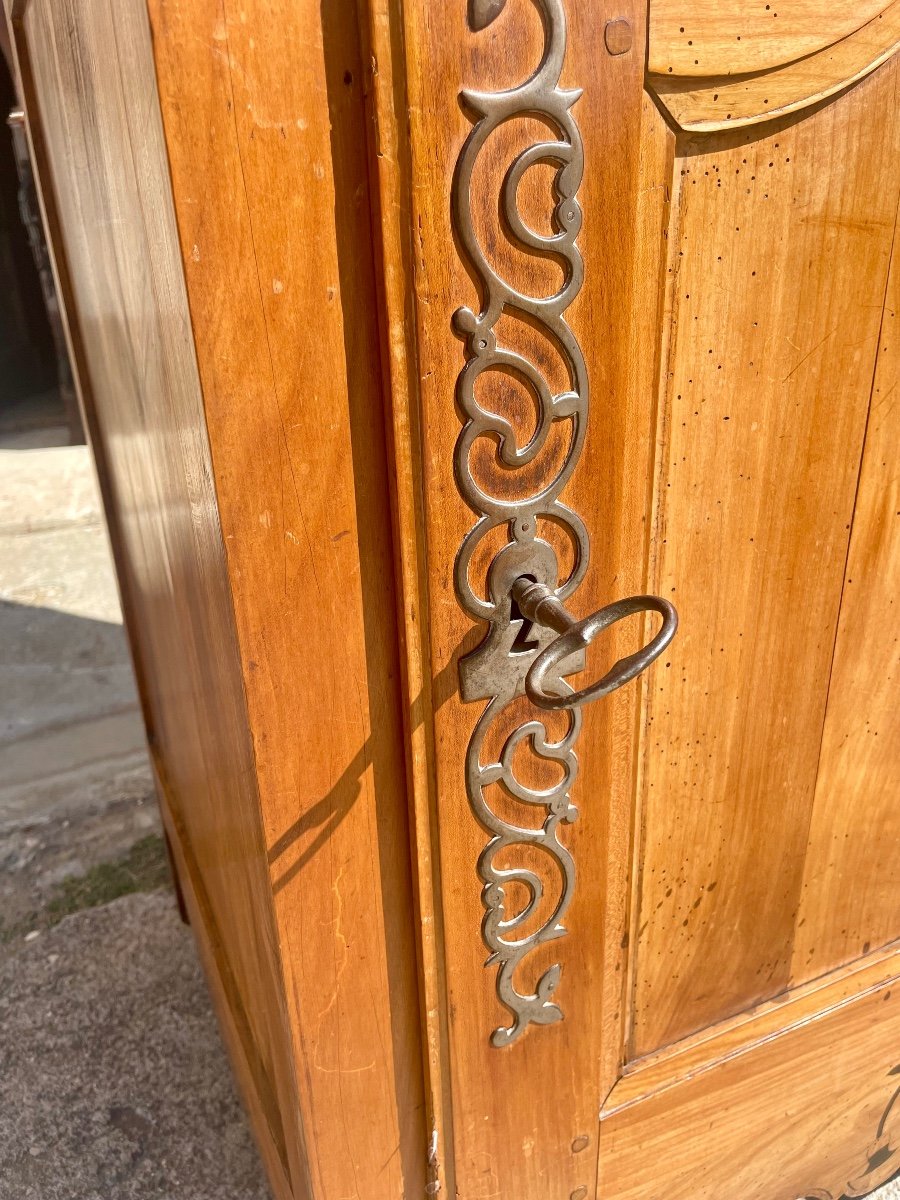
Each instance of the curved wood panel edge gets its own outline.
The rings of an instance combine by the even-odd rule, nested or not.
[[[822,52],[862,28],[887,7],[891,0],[854,0],[854,4],[830,4],[815,0],[793,0],[788,4],[765,4],[734,0],[724,5],[720,0],[650,0],[650,38],[647,68],[653,73],[696,77],[731,76],[771,70]]]
[[[824,1012],[811,1012],[807,1018],[714,1065],[716,1069],[679,1076],[671,1093],[654,1092],[631,1104],[600,1114],[600,1190],[607,1200],[644,1200],[648,1179],[653,1181],[655,1194],[674,1200],[718,1200],[723,1196],[752,1200],[855,1200],[900,1175],[900,1065],[897,1052],[900,1000],[896,973]],[[749,1093],[757,1098],[752,1106],[741,1102]]]
[[[688,132],[709,132],[755,124],[804,109],[831,97],[864,78],[889,59],[900,47],[900,0],[895,0],[883,12],[860,29],[821,51],[777,68],[753,74],[701,78],[647,73],[647,86],[677,126]]]
[[[738,1016],[628,1065],[623,1075],[608,1095],[601,1111],[601,1118],[608,1117],[688,1079],[696,1077],[812,1021],[818,1020],[865,995],[886,987],[900,978],[900,946],[895,944],[854,964],[836,977],[828,975],[779,999],[766,1002]]]

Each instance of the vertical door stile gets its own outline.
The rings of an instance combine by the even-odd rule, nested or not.
[[[368,65],[369,141],[373,243],[376,255],[388,447],[393,465],[391,488],[406,741],[419,982],[426,1113],[427,1196],[456,1196],[443,944],[443,914],[440,904],[440,855],[436,826],[434,762],[434,713],[444,699],[447,678],[430,678],[428,644],[430,620],[423,506],[422,417],[417,400],[421,366],[416,338],[412,187],[403,10],[389,0],[360,0],[360,22],[364,56]]]
[[[622,1063],[622,1024],[639,689],[633,684],[587,710],[578,746],[579,776],[571,794],[580,818],[561,835],[580,870],[577,884],[565,931],[521,983],[527,986],[557,960],[563,967],[557,997],[565,1018],[550,1026],[533,1026],[504,1049],[490,1045],[490,1033],[507,1018],[494,989],[496,966],[485,967],[478,859],[486,840],[466,797],[464,767],[467,744],[483,704],[463,702],[455,688],[459,659],[481,642],[485,628],[461,610],[453,589],[453,563],[473,518],[454,477],[454,446],[462,424],[453,397],[465,350],[449,324],[452,313],[478,299],[455,247],[450,215],[454,164],[473,123],[459,103],[463,90],[495,93],[521,85],[540,61],[543,38],[538,7],[530,0],[494,6],[495,20],[482,30],[469,23],[465,0],[436,7],[425,0],[405,0],[403,24],[410,147],[409,183],[415,334],[406,331],[405,352],[416,354],[420,442],[407,441],[421,471],[421,573],[414,582],[428,612],[415,622],[415,637],[426,640],[435,731],[422,747],[433,759],[419,776],[418,837],[424,938],[437,937],[429,994],[447,1009],[446,1043],[430,1002],[425,999],[433,1064],[432,1101],[445,1083],[444,1120],[451,1110],[456,1186],[461,1197],[488,1196],[502,1186],[522,1200],[595,1196],[597,1115]],[[585,173],[577,195],[585,216],[577,242],[584,260],[584,284],[565,315],[585,353],[594,401],[585,436],[586,454],[567,486],[563,501],[590,521],[593,563],[571,605],[577,617],[644,586],[646,567],[646,505],[653,451],[655,340],[633,326],[632,306],[645,287],[637,257],[645,27],[642,5],[609,10],[564,0],[567,34],[561,88],[582,90],[572,110],[584,141]],[[546,127],[525,115],[516,130],[498,131],[472,178],[473,221],[512,283],[526,291],[544,286],[548,268],[491,233],[502,176],[520,150],[546,134]],[[521,179],[517,194],[524,221],[538,231],[548,228],[553,203],[549,176],[532,169]],[[554,380],[560,365],[529,329],[504,318],[502,333]],[[641,645],[641,629],[617,626],[604,635],[609,659],[632,653]],[[503,411],[521,436],[526,426],[506,399]],[[392,320],[396,337],[402,307],[398,295]],[[416,421],[400,415],[403,437]],[[417,486],[407,467],[401,487]],[[443,916],[443,938],[430,921]],[[394,405],[405,384],[392,383]]]

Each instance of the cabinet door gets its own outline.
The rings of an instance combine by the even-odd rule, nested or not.
[[[900,274],[892,261],[900,187],[900,4],[650,2],[609,7],[587,0],[404,0],[404,55],[375,20],[375,43],[394,73],[376,84],[381,129],[400,120],[400,137],[378,161],[386,251],[399,213],[411,207],[410,314],[400,286],[386,298],[394,339],[395,423],[402,459],[398,486],[410,672],[428,695],[416,799],[436,1170],[452,1195],[476,1198],[787,1200],[862,1195],[900,1170],[900,1079],[897,642],[895,611],[900,580],[896,316]],[[514,571],[548,582],[578,618],[629,594],[655,594],[677,606],[681,630],[642,678],[581,709],[546,713],[523,693],[524,672],[551,637],[508,600]],[[591,647],[576,689],[649,641],[658,618],[645,614],[611,626]]]

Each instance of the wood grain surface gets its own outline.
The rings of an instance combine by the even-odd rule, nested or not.
[[[401,703],[363,102],[363,72],[355,4],[192,2],[153,0],[149,5],[177,218],[232,591],[292,1038],[291,1050],[308,1150],[311,1192],[316,1196],[402,1197],[424,1188],[424,1128]]]
[[[831,4],[816,0],[730,0],[729,4],[715,0],[650,0],[648,68],[652,73],[688,76],[723,76],[769,70],[817,53],[849,36],[889,7],[890,0],[856,0],[851,4]]]
[[[678,144],[668,241],[671,305],[664,330],[664,375],[650,588],[676,601],[683,621],[663,679],[648,691],[641,804],[640,900],[635,933],[633,1054],[644,1054],[775,993],[789,984],[832,657],[900,188],[896,60],[805,120],[772,123],[758,134],[715,135]],[[840,894],[830,891],[822,920],[842,926]]]
[[[900,601],[900,408],[896,402],[900,377],[900,250],[895,233],[892,264],[880,329],[865,448],[857,492],[828,697],[828,701],[793,950],[792,977],[796,982],[821,975],[898,937],[900,902],[900,801],[900,632],[896,615]]]
[[[709,131],[757,123],[816,104],[869,74],[894,54],[900,46],[900,3],[894,0],[869,21],[829,46],[784,65],[734,77],[730,75],[697,76],[664,74],[648,76],[648,85],[677,124],[684,130]]]
[[[754,1005],[729,1020],[719,1022],[655,1053],[627,1065],[622,1076],[605,1100],[601,1115],[603,1121],[623,1109],[639,1104],[700,1074],[722,1071],[732,1059],[753,1052],[764,1043],[792,1029],[797,1029],[876,989],[890,990],[900,973],[900,952],[895,941],[893,946],[861,958],[846,968],[794,987],[773,999]]]
[[[898,1147],[900,1082],[900,989],[896,976],[840,1006],[780,1032],[706,1072],[685,1073],[673,1087],[600,1121],[600,1191],[607,1200],[645,1200],[648,1194],[674,1200],[832,1200],[863,1196],[900,1171]]]

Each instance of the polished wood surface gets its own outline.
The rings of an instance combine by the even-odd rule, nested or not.
[[[651,73],[693,76],[726,76],[765,71],[811,56],[843,40],[879,16],[890,4],[890,0],[856,0],[851,4],[824,3],[820,0],[785,0],[779,3],[748,0],[650,0],[648,69]]]
[[[442,704],[449,686],[445,679],[431,680],[429,657],[429,623],[422,482],[422,415],[418,402],[419,366],[415,341],[411,336],[415,320],[415,255],[410,233],[413,212],[402,12],[389,0],[371,0],[362,29],[371,67],[370,175],[372,180],[373,234],[379,270],[383,378],[393,470],[391,492],[395,528],[394,551],[400,601],[399,614],[408,778],[414,840],[417,930],[426,1117],[428,1194],[455,1193],[455,1164],[450,1077],[445,1068],[448,1052],[448,1022],[442,910],[440,903],[440,858],[432,768],[435,704]]]
[[[195,334],[235,615],[288,1005],[295,1042],[298,1087],[313,1195],[406,1196],[420,1187],[425,1136],[421,1105],[416,977],[391,549],[362,100],[363,76],[353,4],[244,4],[233,13],[214,2],[186,5],[155,0],[149,5],[187,291]]]
[[[683,619],[666,678],[648,693],[640,806],[642,827],[631,1054],[644,1054],[808,977],[792,956],[816,786],[825,710],[900,187],[898,77],[896,59],[835,103],[789,125],[777,122],[757,134],[713,135],[676,146],[666,267],[671,295],[664,336],[664,376],[649,589],[676,601]],[[843,923],[841,892],[814,885],[821,914],[815,925]],[[853,836],[865,837],[864,822],[853,821]]]
[[[896,939],[900,891],[900,801],[900,704],[900,639],[896,615],[900,600],[900,409],[895,402],[900,374],[900,260],[895,249],[875,350],[875,369],[835,646],[815,797],[811,817],[793,951],[792,979],[813,978]],[[825,898],[839,896],[839,918]]]
[[[900,960],[896,946],[859,960],[846,970],[822,977],[770,1000],[759,1003],[737,1015],[626,1066],[621,1077],[604,1102],[600,1117],[605,1120],[622,1110],[699,1074],[722,1069],[725,1063],[752,1050],[788,1029],[796,1030],[864,995],[876,990],[886,993],[893,987],[900,972]]]
[[[454,479],[455,384],[465,356],[450,315],[478,299],[450,226],[454,163],[472,124],[459,92],[515,87],[537,68],[544,38],[537,0],[267,0],[9,1],[29,121],[86,413],[99,463],[160,788],[163,815],[227,1041],[277,1196],[319,1200],[550,1200],[829,1200],[860,1196],[898,1171],[898,642],[892,617],[900,584],[897,217],[900,202],[898,0],[840,7],[804,0],[779,5],[562,2],[569,28],[562,86],[584,90],[572,109],[584,140],[582,289],[565,315],[586,354],[592,398],[584,455],[562,499],[587,521],[592,564],[571,605],[579,617],[619,597],[653,590],[677,603],[682,627],[667,653],[639,680],[583,712],[575,822],[563,834],[578,873],[565,935],[522,963],[523,986],[560,961],[563,1019],[497,1051],[489,1035],[505,1018],[486,959],[477,859],[487,839],[465,795],[465,750],[483,704],[461,701],[457,664],[485,633],[459,607],[453,559],[474,518]],[[474,226],[502,275],[536,295],[559,286],[560,263],[510,244],[496,202],[511,160],[548,130],[529,115],[494,132],[473,176]],[[565,451],[554,438],[518,477],[487,447],[472,467],[504,494],[535,485]],[[536,327],[504,315],[496,330],[562,389],[561,361]],[[526,172],[516,198],[526,224],[551,228],[553,173],[543,164]],[[525,436],[534,420],[533,400],[509,378],[485,381],[482,397]],[[613,628],[590,653],[584,683],[648,638],[636,618]],[[531,786],[555,781],[525,744],[516,770]],[[523,853],[553,902],[559,882],[537,853]],[[497,788],[491,802],[514,819],[530,818]],[[541,530],[567,562],[573,550],[550,524]],[[483,574],[495,544],[472,563]]]
[[[898,1150],[900,1082],[900,990],[896,985],[899,964],[894,956],[892,985],[877,984],[833,1009],[810,1008],[797,1026],[781,1024],[742,1052],[722,1059],[707,1070],[685,1070],[670,1081],[670,1086],[603,1117],[600,1128],[600,1176],[597,1193],[611,1200],[643,1200],[649,1194],[680,1200],[847,1200],[867,1194],[900,1171]]]

